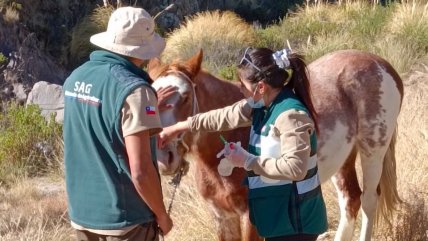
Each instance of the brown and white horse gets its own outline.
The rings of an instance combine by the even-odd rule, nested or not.
[[[360,240],[370,240],[377,213],[390,218],[395,205],[400,202],[396,187],[395,158],[394,151],[397,119],[401,106],[403,91],[402,81],[390,64],[376,55],[354,50],[344,50],[335,52],[322,57],[308,66],[311,82],[311,88],[319,118],[318,163],[321,181],[332,180],[338,192],[341,217],[335,240],[351,240],[358,211],[362,209],[362,223]],[[224,147],[219,138],[219,133],[188,133],[162,150],[158,150],[158,161],[163,174],[172,174],[177,171],[185,153],[190,153],[196,166],[197,188],[214,210],[218,228],[219,240],[258,240],[255,231],[248,222],[246,198],[246,191],[241,185],[241,181],[245,174],[242,169],[235,168],[231,176],[222,178],[217,171],[218,160],[215,154]],[[169,100],[176,107],[161,113],[162,124],[167,126],[185,119],[189,116],[228,105],[242,98],[238,87],[232,83],[221,80],[201,70],[202,52],[200,52],[186,62],[163,65],[156,61],[150,63],[149,72],[154,81],[153,87],[157,88],[168,85],[175,85],[179,87],[179,94]],[[248,142],[249,129],[239,129],[233,131],[221,133],[230,141]],[[362,173],[362,191],[358,183],[355,165],[357,153],[360,157]],[[376,213],[378,203],[381,212]]]

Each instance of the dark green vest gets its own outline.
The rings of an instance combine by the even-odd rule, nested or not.
[[[251,222],[255,225],[259,234],[263,237],[275,237],[299,234],[319,234],[327,231],[327,221],[326,210],[321,191],[321,187],[319,182],[318,169],[316,163],[316,151],[317,145],[315,132],[311,137],[311,155],[309,169],[305,178],[301,181],[277,180],[273,183],[265,181],[253,172],[248,172],[247,180],[249,188],[249,198],[250,218]],[[263,142],[268,140],[267,137],[271,127],[279,115],[284,112],[291,109],[301,110],[308,113],[307,108],[303,104],[289,88],[284,88],[269,107],[254,109],[252,126],[250,138],[249,152],[259,157],[263,147],[264,148]]]
[[[66,184],[69,204],[68,209],[71,221],[87,228],[98,229],[117,229],[136,224],[145,223],[153,220],[153,214],[138,194],[132,182],[128,164],[124,141],[121,131],[121,110],[125,99],[133,90],[144,85],[150,86],[147,81],[149,77],[146,73],[127,60],[115,54],[105,51],[95,51],[90,56],[90,60],[75,70],[67,79],[64,84],[65,103],[64,124],[64,147]],[[152,159],[156,159],[154,150],[152,152]],[[154,148],[154,140],[152,140],[152,151]]]

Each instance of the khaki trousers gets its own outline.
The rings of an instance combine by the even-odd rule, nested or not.
[[[149,222],[151,223],[142,224],[136,227],[124,235],[120,236],[111,236],[92,233],[88,231],[84,230],[76,230],[76,235],[77,241],[159,241],[159,234],[158,227],[156,222]]]

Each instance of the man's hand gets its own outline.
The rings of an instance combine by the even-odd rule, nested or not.
[[[165,87],[162,87],[157,90],[158,102],[158,107],[159,111],[167,110],[168,109],[173,107],[173,105],[166,102],[168,99],[170,97],[177,93],[178,89],[176,86],[169,86]]]
[[[165,214],[158,217],[159,216],[156,216],[156,220],[163,234],[163,235],[167,235],[169,233],[173,226],[173,222],[169,215],[165,213]]]

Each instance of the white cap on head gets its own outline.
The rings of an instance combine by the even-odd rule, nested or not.
[[[165,47],[165,40],[154,31],[155,25],[153,18],[143,8],[126,7],[122,7],[115,10],[110,17],[106,32],[99,33],[92,36],[91,35],[90,42],[97,46],[107,50],[121,55],[138,58],[144,60],[160,56]]]

